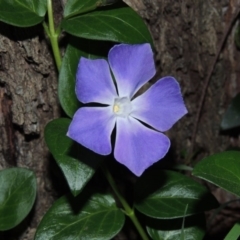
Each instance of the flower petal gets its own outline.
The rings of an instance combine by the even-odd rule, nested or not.
[[[153,54],[150,44],[129,45],[125,44],[121,44],[119,45],[115,45],[110,51],[108,57],[109,64],[114,75],[117,83],[118,91],[120,97],[127,97],[131,98],[137,91],[142,86],[155,75],[155,67],[154,63]]]
[[[153,130],[146,127],[137,120],[131,117],[125,118],[118,117],[117,120],[117,131],[114,155],[117,161],[123,164],[131,170],[135,175],[140,176],[143,172],[147,168],[165,156],[169,149],[170,145],[170,141],[167,136],[159,132]]]
[[[113,82],[110,71],[109,66],[106,60],[102,59],[93,60],[84,58],[82,57],[79,62],[76,78],[76,89],[75,89],[78,100],[83,103],[96,102],[104,104],[112,104],[114,100],[117,96],[116,89]]]
[[[78,110],[75,114],[67,132],[67,136],[89,149],[97,153],[102,155],[106,155],[110,154],[112,149],[111,146],[111,134],[116,122],[114,115],[113,116],[111,107],[83,107]]]
[[[132,101],[132,111],[131,116],[140,120],[160,131],[166,131],[170,129],[177,121],[187,113],[187,110],[184,104],[179,85],[175,78],[171,77],[164,77],[158,81],[150,88],[144,93]]]

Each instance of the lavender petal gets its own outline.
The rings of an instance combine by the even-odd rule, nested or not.
[[[144,93],[132,101],[132,111],[131,116],[140,120],[146,123],[156,129],[163,132],[168,130],[182,117],[188,112],[183,101],[180,89],[179,83],[172,77],[164,77],[158,81]]]
[[[135,175],[139,176],[150,166],[165,156],[169,149],[170,145],[170,141],[167,136],[163,134],[153,130],[146,127],[137,120],[131,117],[125,118],[118,117],[117,120],[117,133],[115,147],[114,151],[114,155],[117,161],[121,163],[131,170]]]
[[[121,44],[115,46],[110,50],[108,58],[110,67],[111,67],[117,83],[118,91],[120,97],[127,97],[131,98],[137,91],[141,87],[155,75],[155,67],[154,63],[153,54],[150,44],[143,44],[133,45]]]
[[[106,60],[102,59],[93,60],[84,58],[82,57],[79,62],[76,78],[76,87],[75,89],[78,100],[84,103],[95,102],[105,104],[112,104],[114,100],[117,96],[116,89],[113,82],[110,71],[109,66]]]
[[[114,115],[112,113],[112,107],[83,107],[78,110],[75,114],[67,132],[67,136],[89,149],[97,153],[102,155],[106,155],[110,154],[112,150],[111,145],[111,134],[116,122]]]

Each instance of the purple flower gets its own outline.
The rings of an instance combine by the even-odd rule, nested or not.
[[[120,44],[113,47],[110,51],[108,57],[108,63],[105,59],[92,60],[81,57],[77,72],[76,93],[78,100],[84,103],[94,102],[103,104],[108,106],[96,107],[81,107],[75,114],[68,130],[67,136],[98,154],[105,155],[110,154],[112,150],[111,143],[111,135],[116,123],[116,139],[114,153],[116,160],[130,169],[135,175],[140,176],[144,170],[165,156],[169,149],[170,145],[170,141],[168,137],[161,133],[168,130],[183,116],[187,113],[181,94],[178,82],[172,77],[165,77],[159,80],[153,85],[143,94],[133,99],[133,97],[140,88],[156,74],[152,50],[149,44],[132,45]],[[112,74],[114,76],[116,87],[112,78]],[[142,122],[150,126],[150,127],[143,125]]]

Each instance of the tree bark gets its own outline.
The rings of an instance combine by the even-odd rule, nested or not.
[[[0,143],[0,169],[17,166],[27,168],[33,170],[37,178],[38,186],[37,200],[33,211],[25,222],[23,227],[25,229],[19,239],[33,239],[35,229],[43,215],[52,203],[51,184],[49,176],[49,154],[44,139],[43,131],[45,126],[50,120],[59,116],[59,108],[57,94],[57,75],[51,52],[46,40],[43,35],[43,31],[41,26],[24,29],[17,28],[1,23],[0,26],[0,132],[1,136]],[[15,235],[11,232],[12,235],[6,235],[6,239],[15,239]]]

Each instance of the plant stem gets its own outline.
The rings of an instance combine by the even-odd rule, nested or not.
[[[125,213],[131,220],[135,226],[143,240],[149,240],[149,239],[147,235],[142,227],[135,214],[134,209],[132,209],[123,197],[118,190],[118,189],[114,180],[111,174],[108,170],[106,166],[102,166],[102,169],[108,181],[111,186],[117,197],[121,203],[125,211],[124,211]]]
[[[61,64],[61,56],[58,43],[59,31],[55,31],[53,14],[52,1],[53,0],[47,0],[48,18],[49,27],[44,21],[43,26],[50,40],[51,46],[52,48],[55,61],[58,71],[60,70]]]
[[[193,171],[193,168],[189,166],[182,164],[175,164],[175,166],[174,164],[172,168],[177,170],[192,171]]]

